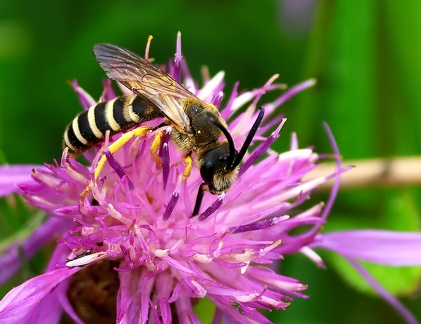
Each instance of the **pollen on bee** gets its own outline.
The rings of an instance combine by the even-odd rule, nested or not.
[[[162,166],[162,161],[160,157],[157,152],[158,152],[159,148],[160,148],[163,135],[163,132],[158,132],[160,133],[156,134],[154,140],[150,146],[151,152],[156,162],[159,166]]]
[[[193,162],[191,157],[190,155],[186,155],[184,158],[184,162],[186,165],[186,167],[183,173],[182,181],[184,181],[189,177],[191,173],[192,167]]]

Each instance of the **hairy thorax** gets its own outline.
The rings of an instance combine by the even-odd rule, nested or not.
[[[171,134],[172,139],[180,149],[187,153],[193,151],[206,151],[214,148],[220,145],[219,139],[222,135],[222,131],[214,123],[218,123],[226,127],[226,123],[221,117],[216,107],[211,104],[206,104],[195,98],[186,98],[181,101],[181,105],[189,118],[192,130],[192,134],[188,134],[180,131],[174,127]]]

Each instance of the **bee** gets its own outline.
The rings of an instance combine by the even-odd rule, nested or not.
[[[234,142],[227,128],[227,124],[213,104],[204,102],[188,90],[169,75],[147,60],[124,48],[109,44],[96,44],[94,48],[94,56],[109,78],[117,81],[133,92],[134,96],[119,97],[107,102],[100,103],[79,114],[67,128],[64,135],[64,146],[69,148],[70,156],[76,156],[104,140],[107,130],[112,135],[156,118],[164,118],[164,124],[172,127],[170,138],[178,149],[188,157],[195,151],[195,161],[200,171],[203,182],[200,187],[193,212],[193,216],[199,213],[201,203],[205,190],[215,195],[227,192],[238,175],[239,165],[247,150],[264,116],[264,110],[262,106],[257,118],[239,152],[235,148]],[[225,141],[218,140],[225,135]]]

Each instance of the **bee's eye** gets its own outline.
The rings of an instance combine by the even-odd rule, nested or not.
[[[206,182],[207,184],[211,184],[213,183],[214,169],[214,163],[210,161],[206,161],[202,166],[200,170],[201,176],[205,183]]]
[[[193,116],[198,114],[198,113],[203,111],[203,107],[199,105],[195,104],[195,105],[190,106],[189,110],[189,114]]]
[[[206,152],[202,155],[200,170],[201,176],[205,183],[212,187],[214,181],[214,177],[216,173],[220,173],[227,169],[227,161],[230,155],[230,148],[228,143],[223,143],[222,145]],[[236,156],[237,152],[234,150],[234,157]]]

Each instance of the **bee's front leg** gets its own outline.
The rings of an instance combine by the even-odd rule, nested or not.
[[[184,181],[190,176],[192,168],[193,162],[191,156],[191,152],[189,152],[184,158],[184,162],[186,165],[186,167],[183,173],[183,176],[182,181]]]

